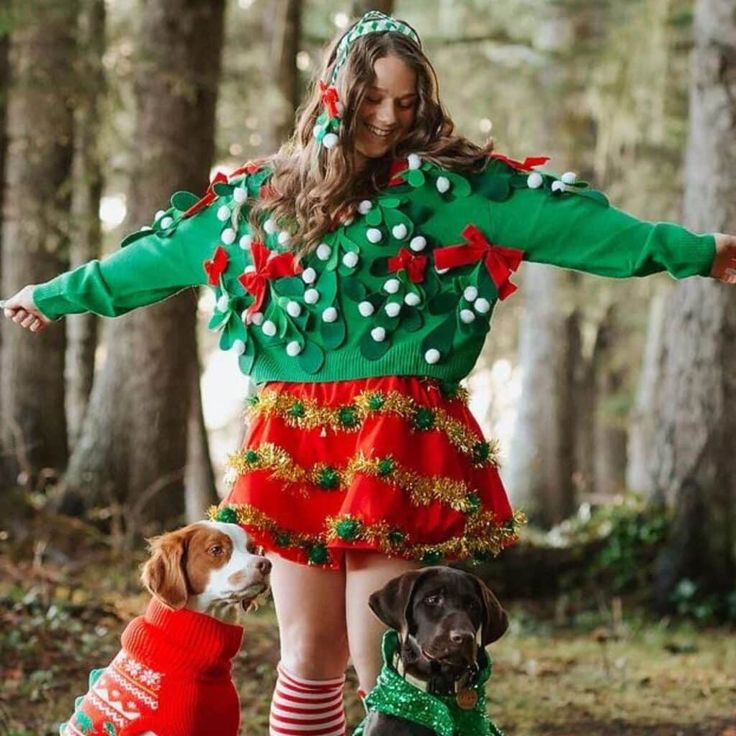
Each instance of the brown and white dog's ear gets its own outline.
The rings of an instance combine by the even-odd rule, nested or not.
[[[141,577],[142,582],[152,595],[171,608],[177,610],[183,608],[188,598],[188,588],[186,576],[184,570],[183,559],[189,536],[184,529],[162,535],[149,540],[152,555],[148,561],[144,564]]]
[[[478,588],[483,607],[483,617],[481,633],[481,646],[484,647],[500,638],[504,634],[508,627],[508,617],[498,600],[485,582],[476,576],[471,575],[475,582]]]
[[[389,581],[384,587],[370,595],[368,603],[374,614],[384,623],[391,628],[400,632],[402,640],[406,636],[408,628],[407,612],[415,585],[425,570],[415,570],[403,574]]]

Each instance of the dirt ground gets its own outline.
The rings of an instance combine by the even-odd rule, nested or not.
[[[698,630],[685,622],[649,619],[624,604],[621,624],[613,629],[604,597],[589,609],[567,610],[556,603],[506,602],[512,623],[506,635],[490,649],[495,668],[488,687],[489,713],[508,736],[736,736],[736,632],[725,629]],[[73,559],[36,546],[30,556],[19,555],[0,540],[0,736],[44,736],[58,733],[58,724],[71,715],[74,698],[86,690],[87,671],[105,665],[118,651],[120,633],[129,619],[142,611],[147,599],[137,581],[138,558],[112,557],[105,551],[92,551]],[[234,665],[234,677],[241,695],[243,736],[266,736],[269,700],[279,652],[273,606],[269,603],[245,618],[245,644]],[[362,716],[351,672],[346,695],[349,723],[354,727]]]

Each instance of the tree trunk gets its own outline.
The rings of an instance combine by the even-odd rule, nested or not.
[[[656,599],[660,608],[666,608],[677,582],[687,577],[697,582],[702,592],[731,592],[736,574],[736,454],[732,451],[736,432],[736,371],[736,295],[732,287],[700,279],[692,279],[678,286],[667,303],[667,326],[664,338],[666,357],[661,400],[658,405],[656,442],[658,470],[657,488],[674,507],[674,522],[667,547],[657,562]],[[698,0],[695,13],[695,40],[690,95],[690,128],[686,160],[685,224],[696,230],[736,232],[736,199],[732,173],[736,168],[736,99],[732,90],[736,76],[736,18],[731,0]]]
[[[127,504],[131,524],[144,524],[150,519],[153,530],[183,515],[183,484],[187,447],[187,432],[193,375],[197,370],[195,330],[195,298],[187,292],[158,305],[120,318],[107,329],[107,357],[104,369],[94,386],[83,432],[72,458],[67,476],[66,506],[75,499],[99,500],[99,493]],[[205,189],[214,150],[215,109],[222,43],[224,1],[167,0],[145,4],[141,19],[139,73],[135,84],[138,104],[136,135],[138,156],[134,163],[128,200],[132,204],[127,221],[130,228],[151,222],[152,211],[164,206],[171,192],[179,188],[199,192]]]
[[[73,112],[75,88],[75,33],[77,9],[76,2],[50,3],[39,0],[19,4],[11,44],[13,86],[8,103],[7,183],[3,229],[3,253],[2,294],[10,295],[26,284],[47,280],[65,267],[70,199],[70,180],[73,151]],[[63,469],[67,458],[66,423],[64,409],[64,330],[52,329],[36,336],[5,320],[2,325],[3,343],[0,394],[3,447],[11,478],[21,472],[23,480],[33,481],[41,470]]]
[[[276,0],[269,4],[264,13],[264,32],[270,39],[270,52],[267,67],[273,90],[277,97],[274,111],[264,137],[264,150],[269,153],[278,149],[292,133],[294,127],[296,111],[300,100],[299,79],[296,58],[299,48],[301,33],[302,0]]]
[[[375,10],[380,11],[390,16],[394,11],[394,0],[353,0],[351,10],[352,16],[357,19],[370,10]]]
[[[80,76],[79,99],[76,112],[74,179],[74,192],[72,200],[73,225],[71,231],[70,262],[73,267],[99,256],[101,240],[99,209],[103,186],[102,164],[99,149],[99,134],[105,87],[105,78],[102,60],[106,41],[104,0],[82,0],[79,35],[80,53]],[[69,443],[72,451],[79,436],[94,378],[95,351],[97,346],[98,320],[94,314],[70,315],[67,321],[66,386],[66,403]]]

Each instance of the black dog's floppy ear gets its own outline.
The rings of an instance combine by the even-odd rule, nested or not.
[[[415,585],[424,572],[423,570],[415,570],[403,574],[389,581],[384,587],[370,595],[368,603],[374,614],[384,623],[391,628],[400,632],[402,639],[405,638],[408,629],[407,612]]]
[[[484,611],[481,634],[481,646],[484,647],[500,638],[504,634],[508,627],[508,616],[495,596],[485,582],[476,576],[471,575],[479,591]]]

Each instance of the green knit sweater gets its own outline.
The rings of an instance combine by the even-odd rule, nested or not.
[[[173,195],[169,210],[158,213],[152,226],[126,238],[121,249],[101,261],[95,260],[36,287],[33,296],[38,309],[49,318],[87,311],[113,317],[165,298],[191,285],[209,284],[217,297],[209,328],[219,331],[221,348],[235,352],[241,369],[259,382],[275,380],[317,382],[389,375],[425,376],[455,382],[469,374],[482,347],[494,305],[514,291],[512,276],[521,259],[565,267],[608,277],[642,276],[665,270],[676,278],[709,274],[716,249],[713,235],[696,235],[675,224],[643,222],[609,205],[604,195],[564,174],[562,179],[533,171],[533,161],[519,162],[493,156],[482,174],[466,176],[442,169],[413,155],[394,164],[391,182],[376,198],[361,203],[354,219],[326,234],[318,248],[298,264],[288,250],[296,238],[272,220],[263,222],[266,244],[253,242],[247,220],[248,205],[259,193],[270,172],[250,166],[216,179],[203,200],[182,191]]]

